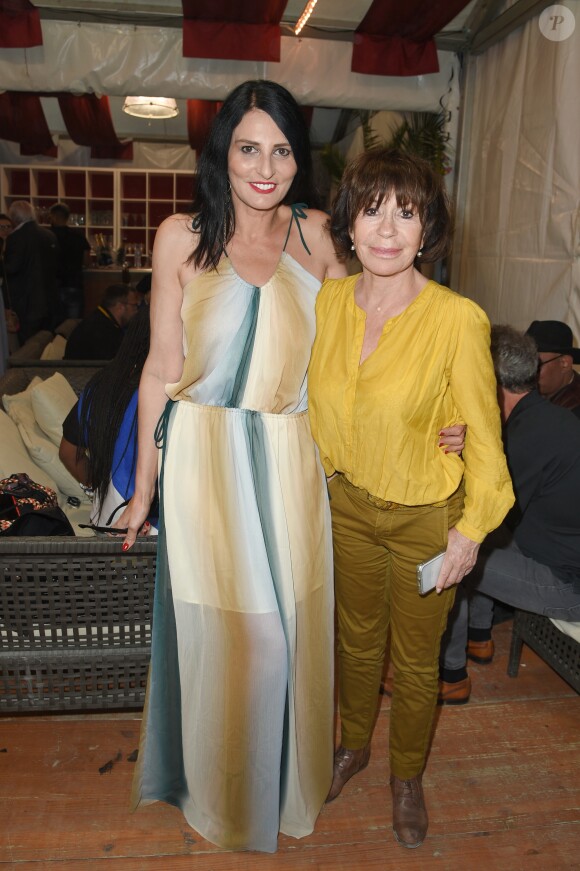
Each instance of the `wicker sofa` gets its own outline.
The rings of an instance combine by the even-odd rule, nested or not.
[[[143,707],[150,654],[152,605],[155,569],[156,542],[140,538],[130,551],[123,555],[118,538],[85,538],[0,539],[0,561],[2,572],[0,591],[0,713],[130,709]]]
[[[580,642],[561,630],[547,617],[516,609],[514,616],[514,621],[508,667],[508,675],[515,678],[518,673],[522,648],[524,642],[548,664],[580,694]]]

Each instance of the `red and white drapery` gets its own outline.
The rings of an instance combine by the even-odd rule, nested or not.
[[[76,144],[91,147],[91,158],[133,160],[133,147],[131,142],[121,142],[115,132],[110,111],[109,100],[107,96],[98,97],[94,94],[74,95],[66,93],[58,95],[59,106],[68,132],[71,138]]]
[[[94,94],[74,95],[65,93],[58,95],[61,113],[71,139],[77,144],[91,147],[91,157],[96,158],[132,160],[132,143],[121,143],[114,130],[108,96],[98,97]],[[40,100],[40,94],[13,91],[0,93],[0,138],[20,143],[21,155],[40,154],[53,157],[57,157],[57,150],[51,136]],[[39,13],[29,0],[0,0],[0,48],[29,48],[43,44]]]
[[[22,156],[40,154],[52,157],[57,157],[57,149],[51,136],[39,97],[56,97],[69,135],[76,144],[91,147],[91,158],[132,160],[133,155],[132,142],[120,142],[115,132],[111,116],[108,97],[100,97],[90,94],[76,96],[71,94],[42,94],[23,92],[5,92],[0,95],[0,138],[19,143]]]
[[[29,0],[0,0],[0,48],[29,48],[43,44],[41,25],[39,12]]]
[[[356,31],[353,45],[352,70],[359,73],[393,76],[417,76],[437,72],[439,68],[434,36],[468,4],[469,0],[448,0],[444,3],[434,3],[430,0],[374,0]],[[199,0],[182,0],[183,14],[183,53],[185,57],[272,62],[279,62],[281,37],[280,22],[288,0]],[[39,12],[29,0],[0,0],[0,48],[27,48],[43,44]]]
[[[183,14],[183,55],[187,57],[279,62],[281,37],[280,22],[288,0],[220,0],[182,0]]]
[[[375,76],[420,77],[437,72],[439,66],[434,36],[467,5],[468,0],[447,0],[446,4],[423,0],[374,0],[356,31],[352,53],[352,72]],[[187,57],[274,64],[280,63],[280,23],[287,0],[219,0],[183,0],[183,54]],[[69,135],[78,144],[91,146],[93,158],[131,159],[132,144],[120,142],[114,130],[107,97],[97,97],[93,92],[78,96],[67,93],[42,94],[17,91],[19,84],[15,79],[12,92],[3,95],[0,104],[0,137],[20,142],[22,154],[53,154],[54,147],[39,100],[39,96],[58,96],[61,110]],[[29,0],[0,0],[0,49],[31,48],[42,44],[43,38],[38,11]],[[198,153],[202,148],[219,104],[214,100],[188,100],[187,115],[189,142]],[[64,78],[58,90],[64,92],[69,82]],[[92,80],[86,89],[95,88]],[[428,87],[423,82],[417,89]]]
[[[434,3],[430,0],[374,0],[355,33],[351,67],[353,72],[387,76],[417,76],[438,72],[439,66],[434,36],[468,4],[469,0],[448,0],[444,3]],[[183,14],[183,52],[185,57],[237,60],[272,61],[280,61],[280,23],[287,0],[244,0],[243,4],[235,0],[182,0]]]
[[[43,155],[51,157],[57,157],[57,148],[54,143],[44,114],[39,95],[26,92],[5,92],[0,94],[0,139],[20,143],[20,154],[25,155]]]
[[[434,36],[466,6],[469,0],[448,0],[444,3],[435,3],[430,0],[378,0],[374,0],[355,33],[351,68],[353,72],[373,75],[394,76],[416,76],[439,72],[439,65]]]

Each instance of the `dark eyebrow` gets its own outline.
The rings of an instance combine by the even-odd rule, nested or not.
[[[234,140],[237,144],[242,143],[254,146],[259,146],[260,144],[259,142],[242,138]],[[273,145],[274,148],[285,147],[291,148],[290,143],[286,141]]]

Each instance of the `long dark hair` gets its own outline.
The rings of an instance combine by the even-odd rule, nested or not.
[[[110,363],[92,377],[84,390],[79,417],[82,446],[77,451],[78,458],[84,455],[86,447],[88,454],[89,480],[101,505],[110,482],[115,446],[126,410],[135,391],[138,387],[143,367],[149,351],[150,335],[149,306],[142,306],[130,321],[127,332],[115,357]],[[134,414],[131,432],[137,435],[137,413]]]
[[[228,154],[234,130],[248,111],[255,108],[266,112],[283,133],[291,146],[298,169],[292,184],[284,200],[285,204],[307,201],[313,205],[312,164],[308,128],[305,118],[297,102],[287,89],[272,81],[253,80],[239,85],[227,98],[215,119],[198,164],[198,183],[193,205],[194,219],[193,229],[199,236],[198,246],[190,259],[197,268],[207,269],[217,267],[223,252],[234,233],[235,220],[233,207],[229,193],[228,172]]]

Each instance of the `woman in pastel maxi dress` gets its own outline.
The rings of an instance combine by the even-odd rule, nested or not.
[[[226,849],[276,851],[278,831],[297,837],[311,833],[331,783],[333,751],[333,632],[332,547],[325,477],[310,432],[307,407],[306,372],[315,330],[314,302],[323,278],[345,275],[330,243],[324,214],[295,205],[309,180],[310,160],[307,129],[300,109],[286,89],[270,82],[246,82],[230,94],[217,118],[200,162],[194,218],[177,214],[163,223],[157,234],[153,257],[151,349],[139,387],[139,450],[135,495],[118,525],[129,527],[123,548],[131,546],[147,515],[157,473],[155,434],[161,449],[160,493],[161,511],[151,667],[133,804],[162,800],[180,807],[189,823],[205,838]]]

